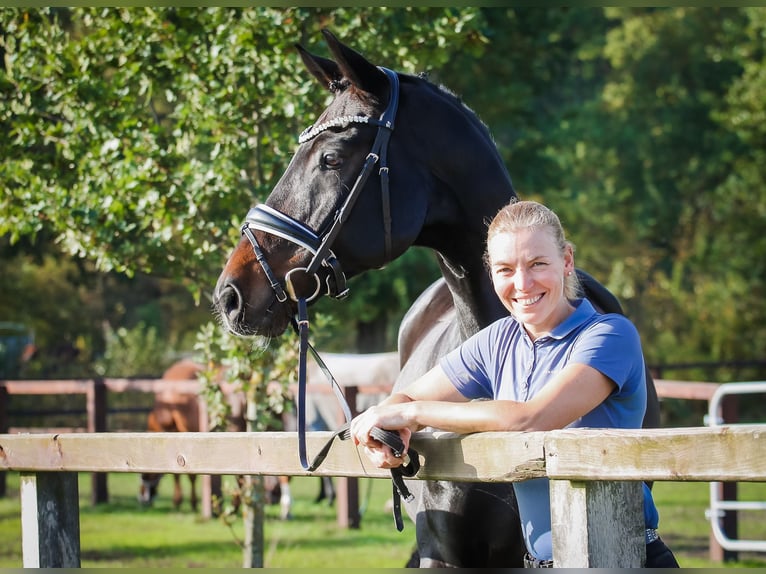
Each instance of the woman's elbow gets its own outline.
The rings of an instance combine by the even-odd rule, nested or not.
[[[509,431],[525,431],[527,432],[552,430],[558,428],[553,424],[549,414],[537,409],[532,405],[528,403],[511,403],[510,411],[501,416],[498,430]]]

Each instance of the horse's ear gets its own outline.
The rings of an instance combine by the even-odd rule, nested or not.
[[[382,97],[388,92],[389,82],[385,73],[367,60],[360,54],[342,43],[327,29],[323,29],[322,32],[342,74],[355,86],[362,90]]]
[[[335,83],[340,81],[343,75],[339,67],[334,61],[318,56],[312,54],[299,45],[295,45],[303,62],[310,73],[324,86],[329,89]]]

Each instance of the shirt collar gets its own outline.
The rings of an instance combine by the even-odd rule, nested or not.
[[[586,299],[579,299],[571,302],[575,309],[562,323],[557,326],[550,332],[549,337],[556,339],[562,339],[591,319],[597,312],[590,302]]]

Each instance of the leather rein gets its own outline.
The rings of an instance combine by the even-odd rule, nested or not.
[[[389,176],[387,161],[388,142],[393,132],[399,97],[399,80],[396,73],[386,68],[380,68],[389,78],[391,95],[387,107],[378,119],[365,116],[342,116],[307,128],[299,137],[299,144],[306,143],[327,129],[355,124],[366,124],[378,127],[376,137],[353,186],[341,206],[335,213],[329,229],[321,235],[299,221],[265,204],[259,204],[250,209],[241,228],[241,233],[249,240],[257,260],[269,282],[277,300],[284,304],[289,296],[297,304],[298,312],[291,322],[299,337],[299,367],[297,407],[300,463],[304,470],[312,472],[323,462],[335,438],[345,440],[350,438],[349,424],[352,416],[343,391],[317,352],[308,340],[309,324],[307,307],[309,302],[325,293],[340,300],[350,292],[340,263],[330,248],[350,214],[376,163],[381,184],[386,259],[392,251]],[[307,351],[311,354],[329,381],[342,408],[346,422],[330,439],[309,464],[306,449],[306,411]],[[291,269],[285,276],[283,286],[270,267],[253,231],[260,231],[282,238],[308,250],[313,256],[308,266]],[[392,470],[395,525],[400,532],[403,528],[400,504],[400,495],[409,501],[412,497],[402,478],[414,476],[420,468],[418,453],[410,447],[408,455],[403,453],[403,444],[398,432],[374,428],[370,435],[389,446],[397,457],[405,457],[406,464]],[[301,293],[296,281],[300,277],[310,286],[308,293]],[[321,267],[328,271],[324,286],[318,272]]]

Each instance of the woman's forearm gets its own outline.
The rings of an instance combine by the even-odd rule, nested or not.
[[[418,428],[431,427],[436,429],[463,434],[477,432],[517,430],[534,430],[525,404],[511,401],[490,400],[462,403],[456,403],[436,401],[417,401],[395,407],[402,410],[404,420],[410,421],[409,428]]]

